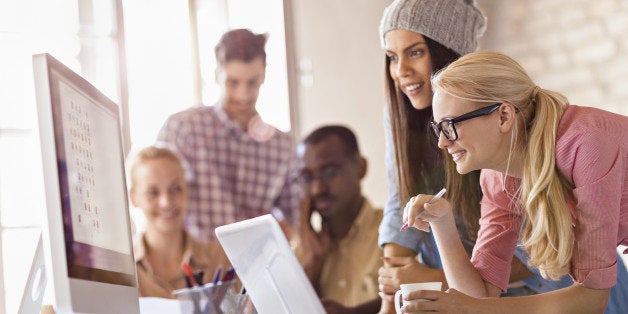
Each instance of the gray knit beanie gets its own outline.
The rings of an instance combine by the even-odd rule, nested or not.
[[[462,55],[475,51],[478,46],[477,38],[484,33],[486,26],[486,18],[476,6],[474,0],[396,0],[385,9],[379,28],[382,47],[386,47],[384,37],[387,32],[394,29],[406,29],[426,36]]]

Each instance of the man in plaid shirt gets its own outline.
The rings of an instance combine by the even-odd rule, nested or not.
[[[190,233],[199,239],[206,240],[214,238],[214,227],[271,213],[285,226],[297,221],[300,192],[298,184],[292,178],[296,168],[295,146],[291,136],[278,130],[262,121],[255,107],[260,88],[265,78],[266,56],[264,48],[267,38],[267,34],[255,34],[245,29],[236,29],[225,33],[215,48],[217,63],[216,77],[223,90],[221,99],[213,106],[194,107],[175,114],[168,118],[158,135],[158,142],[176,150],[185,158],[190,174],[189,208],[186,225]]]

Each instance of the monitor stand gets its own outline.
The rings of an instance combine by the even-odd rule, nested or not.
[[[40,313],[41,306],[43,299],[47,279],[44,258],[42,243],[42,234],[40,233],[37,238],[37,244],[25,287],[22,296],[18,312],[19,314]]]

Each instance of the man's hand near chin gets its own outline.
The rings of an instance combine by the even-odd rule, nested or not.
[[[316,232],[312,227],[310,221],[313,211],[309,197],[305,197],[301,202],[300,221],[298,229],[298,242],[296,254],[303,267],[306,274],[317,292],[319,292],[318,282],[323,265],[331,246],[331,239],[328,233],[328,229],[324,224],[321,232]]]

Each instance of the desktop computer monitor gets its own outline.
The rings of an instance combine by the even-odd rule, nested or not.
[[[47,272],[52,281],[55,309],[57,313],[139,313],[137,278],[133,254],[131,228],[125,179],[124,163],[118,106],[80,76],[48,54],[33,55],[34,75],[47,210],[44,237]]]

